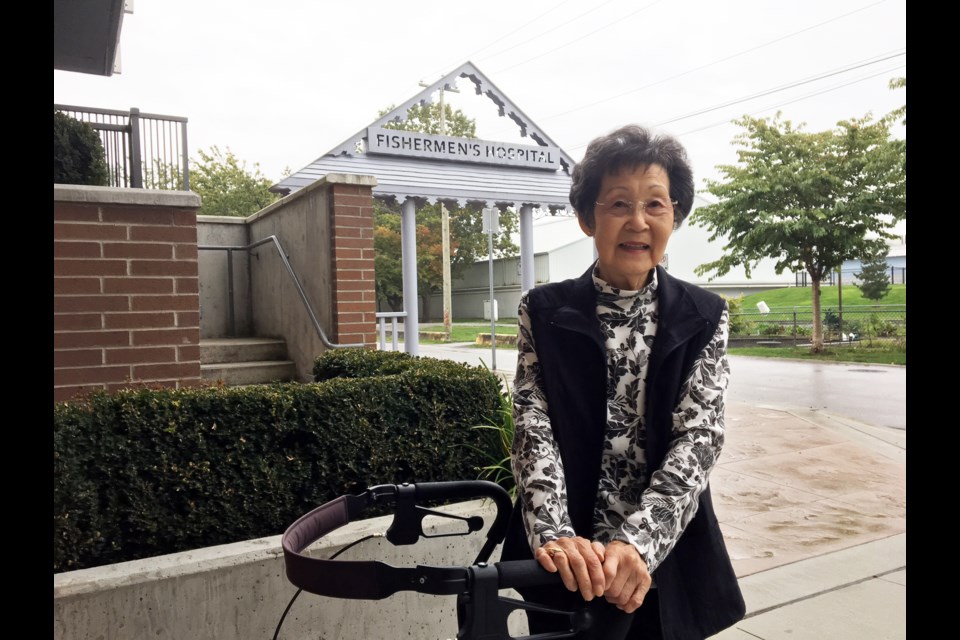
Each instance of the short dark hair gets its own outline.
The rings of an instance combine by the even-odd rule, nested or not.
[[[655,164],[660,165],[667,173],[670,185],[670,198],[678,201],[674,214],[674,228],[679,227],[692,208],[694,193],[693,175],[684,147],[673,137],[665,134],[653,135],[648,129],[635,125],[627,125],[590,142],[583,158],[574,168],[570,193],[570,201],[578,216],[590,229],[595,228],[594,210],[600,187],[604,176],[617,173],[622,169]]]

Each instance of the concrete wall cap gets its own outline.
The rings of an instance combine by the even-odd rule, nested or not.
[[[263,218],[282,206],[288,205],[297,199],[317,190],[327,191],[333,184],[345,184],[375,187],[377,183],[375,176],[331,173],[320,178],[313,183],[272,203],[260,211],[245,218],[248,223]]]
[[[346,184],[368,186],[372,187],[378,185],[376,178],[373,176],[336,173],[329,173],[319,180],[331,184]]]
[[[246,218],[238,216],[199,215],[197,215],[197,223],[218,224],[228,224],[241,225],[246,224]]]
[[[54,184],[54,202],[74,202],[100,204],[140,205],[184,208],[199,208],[201,203],[200,196],[190,191],[176,191],[149,189],[105,187],[99,186]]]
[[[54,599],[70,597],[167,579],[184,577],[223,569],[227,567],[253,563],[282,556],[281,535],[267,537],[196,549],[182,552],[54,574]],[[327,536],[309,552],[314,554],[319,549],[336,549],[366,536],[382,534],[391,524],[394,516],[388,515],[351,522]],[[478,499],[444,506],[442,512],[464,517],[488,514],[492,523],[495,506],[491,500]],[[439,527],[442,532],[459,531],[458,523],[445,519]]]

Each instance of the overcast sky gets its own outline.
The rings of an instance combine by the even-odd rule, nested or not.
[[[691,156],[699,189],[706,177],[717,177],[715,165],[737,161],[731,141],[739,129],[729,121],[744,114],[771,116],[779,109],[788,120],[807,123],[807,130],[829,129],[839,120],[866,115],[880,116],[907,102],[905,89],[889,90],[889,79],[906,75],[906,1],[898,0],[485,0],[481,2],[366,0],[324,2],[310,0],[134,0],[134,12],[124,16],[120,44],[123,73],[109,77],[54,71],[54,103],[114,109],[137,107],[146,112],[188,117],[189,148],[228,147],[251,167],[256,161],[267,178],[278,181],[285,166],[296,172],[375,120],[380,109],[404,102],[420,91],[419,81],[432,82],[469,60],[473,62],[491,81],[573,158],[579,161],[589,140],[626,123],[641,123],[678,136]],[[493,103],[466,92],[447,95],[447,100],[477,119],[479,138],[535,144],[520,137],[511,120],[497,117]]]

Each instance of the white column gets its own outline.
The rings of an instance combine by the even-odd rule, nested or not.
[[[406,315],[404,319],[404,328],[405,352],[415,356],[419,354],[419,327],[417,273],[416,238],[416,206],[413,199],[408,198],[401,205],[401,235],[403,302]]]
[[[535,285],[535,263],[533,243],[533,205],[525,204],[520,207],[520,237],[521,271],[521,291],[524,292],[532,289]]]

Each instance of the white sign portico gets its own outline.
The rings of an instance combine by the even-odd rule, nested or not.
[[[488,141],[474,139],[425,134],[418,132],[368,127],[367,132],[367,153],[404,156],[409,156],[486,164],[505,165],[550,170],[557,170],[560,166],[560,156],[555,149],[547,147]]]
[[[391,204],[385,212],[399,208],[404,325],[408,337],[403,350],[418,355],[419,313],[417,238],[417,209],[436,202],[451,208],[517,209],[519,214],[521,291],[534,288],[533,219],[535,210],[572,214],[568,195],[575,161],[479,70],[468,61],[390,110],[299,171],[285,178],[270,190],[286,195],[314,184],[320,178],[334,174],[372,176],[377,182],[372,189],[373,197]],[[486,97],[495,105],[498,115],[517,126],[518,139],[528,144],[439,135],[388,128],[409,119],[412,107],[432,104],[438,93],[442,109],[444,91],[462,91]],[[495,310],[498,299],[490,295]]]

